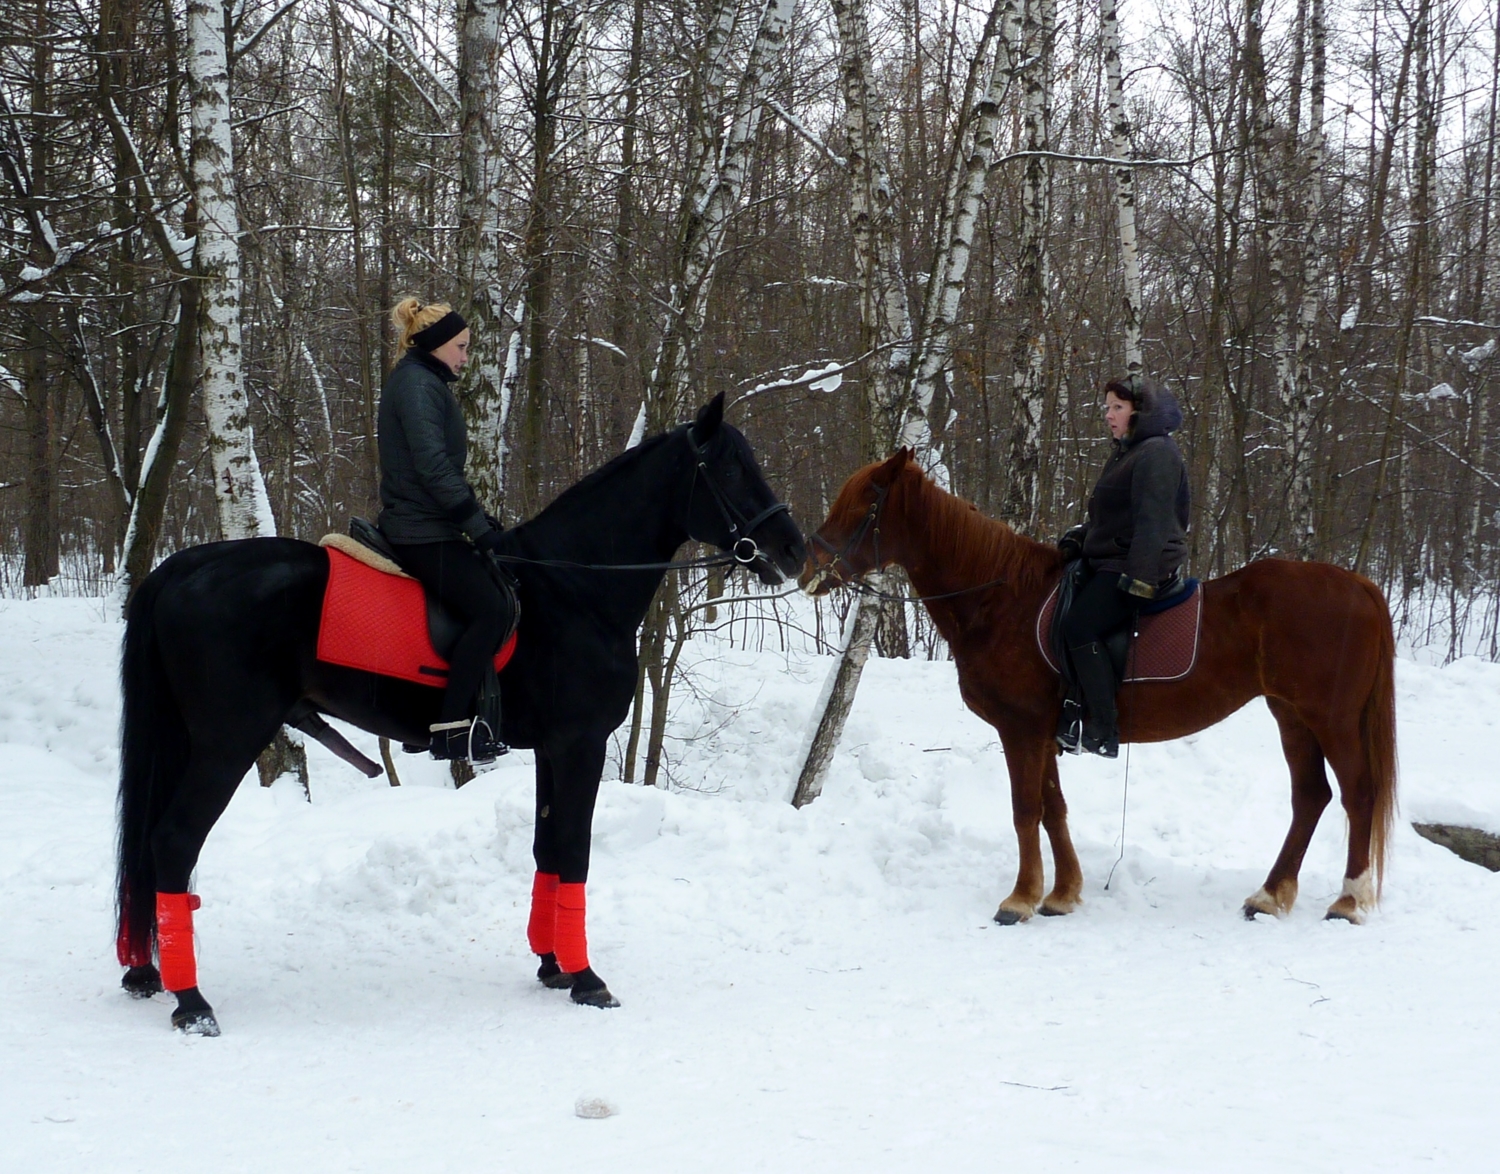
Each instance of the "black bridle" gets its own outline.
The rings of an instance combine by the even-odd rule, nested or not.
[[[706,449],[695,440],[690,425],[684,429],[684,437],[696,462],[693,485],[689,497],[689,510],[700,475],[717,507],[730,534],[730,553],[734,562],[748,568],[764,555],[752,536],[755,530],[777,514],[790,511],[787,503],[778,501],[748,519],[731,500],[713,476],[706,462]]]
[[[837,549],[819,534],[812,534],[810,541],[833,557],[826,567],[838,578],[838,585],[864,595],[870,595],[888,601],[906,603],[925,603],[953,598],[981,591],[1004,584],[1006,580],[1002,577],[969,587],[938,594],[920,596],[887,592],[860,581],[865,573],[856,570],[849,556],[862,542],[867,532],[872,532],[874,570],[881,567],[879,547],[880,534],[879,519],[890,488],[888,484],[876,487],[876,494],[860,525],[841,549]],[[852,574],[848,579],[837,567],[841,561]]]
[[[833,556],[827,567],[838,577],[841,586],[854,586],[853,580],[861,578],[863,573],[855,570],[849,556],[872,530],[874,563],[875,568],[880,567],[879,544],[879,517],[890,488],[890,484],[877,486],[875,496],[860,525],[853,533],[842,549],[836,549],[819,534],[812,535],[811,541],[823,550]],[[852,574],[848,579],[837,569],[841,561]]]

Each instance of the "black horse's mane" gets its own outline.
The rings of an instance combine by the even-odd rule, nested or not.
[[[659,448],[682,431],[681,427],[645,439],[616,456],[566,489],[538,513],[527,519],[516,528],[542,522],[575,506],[580,498],[591,496],[594,490],[629,466],[633,466],[649,453]]]

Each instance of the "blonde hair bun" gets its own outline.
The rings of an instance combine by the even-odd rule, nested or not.
[[[396,358],[400,359],[412,345],[411,340],[414,335],[445,317],[453,308],[446,302],[425,304],[416,296],[408,296],[400,300],[391,311],[391,320],[395,329],[397,341]]]

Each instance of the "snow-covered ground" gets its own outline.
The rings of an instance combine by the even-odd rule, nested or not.
[[[625,1006],[597,1012],[536,984],[524,934],[530,875],[530,757],[519,753],[457,793],[435,763],[402,757],[403,788],[368,781],[314,746],[311,805],[290,779],[266,791],[249,779],[208,841],[198,873],[201,983],[225,1030],[221,1039],[186,1039],[168,1029],[169,998],[138,1004],[120,991],[112,947],[111,892],[119,628],[97,600],[0,601],[0,900],[10,921],[0,940],[0,1169],[47,1172],[572,1170],[1151,1171],[1495,1169],[1492,1111],[1500,1094],[1500,879],[1415,836],[1405,820],[1460,820],[1500,831],[1500,666],[1467,659],[1443,668],[1402,661],[1398,671],[1403,806],[1382,908],[1364,928],[1320,920],[1340,886],[1344,828],[1337,808],[1326,814],[1302,875],[1302,902],[1287,921],[1243,923],[1237,908],[1262,880],[1287,828],[1290,790],[1273,723],[1260,702],[1198,738],[1131,750],[1123,859],[1117,868],[1126,762],[1064,760],[1063,780],[1088,884],[1081,913],[1002,929],[989,920],[1017,865],[1002,754],[992,731],[962,709],[949,663],[871,661],[822,799],[799,813],[786,802],[828,658],[699,643],[693,650],[695,688],[679,691],[672,791],[602,785],[589,895],[591,956]],[[579,1099],[607,1101],[612,1117],[580,1119]]]

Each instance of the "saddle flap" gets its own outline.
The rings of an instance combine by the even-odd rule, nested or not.
[[[1185,588],[1150,610],[1143,608],[1132,628],[1121,629],[1104,640],[1120,683],[1159,682],[1178,680],[1188,675],[1195,666],[1201,634],[1204,593],[1196,579],[1189,579]],[[1036,633],[1038,648],[1049,667],[1063,676],[1064,670],[1059,664],[1058,610],[1059,594],[1065,583],[1061,580],[1048,596],[1038,614]]]
[[[380,571],[330,543],[327,547],[329,575],[319,627],[316,655],[319,661],[441,688],[448,678],[448,654],[457,638],[458,623],[441,611],[435,621],[430,618],[431,601],[419,582],[403,574]],[[514,631],[493,659],[497,672],[508,663],[517,645]]]

